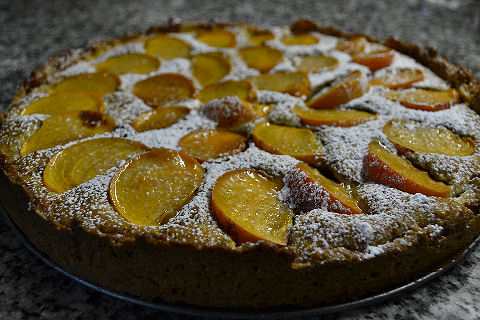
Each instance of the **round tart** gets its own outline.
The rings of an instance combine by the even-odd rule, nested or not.
[[[244,24],[174,24],[153,28],[145,33],[102,42],[94,46],[72,51],[36,70],[19,91],[2,120],[0,132],[1,200],[12,221],[41,252],[68,272],[108,290],[146,301],[213,307],[260,308],[292,306],[303,307],[350,301],[402,284],[433,271],[456,258],[479,235],[480,171],[480,89],[467,69],[455,67],[432,51],[392,39],[381,43],[367,36],[353,36],[300,19],[289,28],[260,29]]]

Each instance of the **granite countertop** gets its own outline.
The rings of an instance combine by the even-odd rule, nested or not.
[[[127,33],[143,31],[154,25],[166,22],[170,16],[188,20],[208,21],[213,19],[253,23],[263,26],[286,25],[301,17],[308,17],[324,25],[329,25],[349,31],[366,33],[380,39],[391,36],[424,46],[436,47],[441,54],[457,65],[464,65],[471,69],[476,79],[480,79],[480,4],[475,0],[437,0],[377,1],[373,0],[303,1],[284,0],[271,2],[250,0],[234,1],[197,1],[193,0],[159,1],[149,0],[133,1],[16,1],[0,0],[0,108],[6,108],[19,86],[32,70],[68,49],[82,46],[91,41],[115,37]],[[45,264],[26,249],[6,224],[2,215],[0,222],[0,319],[89,319],[93,318],[108,319],[182,319],[188,317],[156,310],[116,299],[88,288],[68,278]],[[385,302],[331,315],[316,317],[322,319],[403,319],[415,318],[434,319],[480,319],[480,277],[480,247],[478,246],[460,264],[422,287]]]

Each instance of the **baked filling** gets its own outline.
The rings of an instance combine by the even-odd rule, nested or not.
[[[68,268],[106,287],[141,297],[209,306],[265,307],[283,305],[305,305],[348,300],[395,285],[434,269],[470,243],[480,230],[478,218],[480,158],[480,117],[471,108],[471,97],[460,82],[444,78],[406,54],[364,37],[336,36],[296,24],[291,28],[258,29],[248,25],[182,25],[108,42],[53,61],[37,80],[20,91],[5,116],[0,134],[4,174],[28,195],[29,210],[57,229],[107,239],[112,247],[99,250],[100,258],[127,265],[131,261],[104,254],[133,242],[147,241],[159,251],[180,245],[179,256],[188,261],[202,252],[221,251],[228,260],[256,250],[288,256],[287,267],[278,268],[262,261],[240,260],[239,271],[254,266],[262,271],[245,270],[245,283],[258,282],[258,287],[239,289],[227,283],[221,285],[224,296],[193,297],[214,284],[201,284],[198,292],[189,291],[190,284],[149,287],[144,285],[151,280],[147,271],[137,270],[138,280],[118,284],[96,268],[76,267],[72,259],[57,257],[47,239],[31,236],[40,247]],[[358,267],[366,287],[337,279],[339,271]],[[320,279],[316,293],[301,281],[280,287],[283,279]],[[282,287],[277,300],[273,293],[246,297],[244,292]],[[380,277],[368,272],[369,264],[378,261],[385,269]],[[402,254],[411,270],[396,279]],[[259,280],[251,274],[271,271],[278,277]],[[217,276],[220,282],[227,266],[220,264]],[[435,250],[442,252],[437,260],[427,261]],[[14,218],[21,229],[24,218]],[[86,260],[96,250],[84,253]],[[201,263],[208,266],[210,257]]]

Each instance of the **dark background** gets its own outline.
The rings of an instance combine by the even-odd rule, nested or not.
[[[471,69],[476,79],[480,79],[480,0],[449,0],[362,1],[356,0],[324,1],[266,1],[254,0],[226,1],[192,1],[188,0],[166,1],[90,1],[12,1],[0,0],[0,109],[6,108],[24,79],[36,68],[68,49],[82,46],[92,41],[143,31],[154,25],[164,23],[171,17],[199,21],[221,20],[252,23],[263,26],[289,25],[298,18],[307,17],[323,25],[329,25],[348,31],[365,33],[381,40],[391,36],[417,44],[437,48],[440,54],[455,64],[464,65]],[[87,288],[51,269],[26,250],[0,217],[0,319],[90,319],[94,318],[137,319],[173,319],[181,316],[138,306],[112,298]],[[480,317],[480,247],[453,269],[419,289],[383,303],[321,318],[364,319],[382,318],[471,319]]]

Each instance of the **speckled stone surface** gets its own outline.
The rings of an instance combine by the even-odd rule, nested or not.
[[[185,20],[209,20],[214,19],[254,23],[264,26],[286,25],[301,17],[308,17],[324,25],[329,25],[349,31],[366,33],[381,39],[391,36],[414,43],[437,48],[441,54],[456,64],[463,64],[471,69],[476,79],[480,79],[480,3],[476,0],[450,0],[362,1],[351,0],[331,1],[294,1],[288,0],[267,2],[255,0],[229,1],[127,1],[16,1],[0,0],[0,107],[5,108],[13,97],[18,87],[31,71],[67,49],[81,46],[89,42],[144,30],[153,25],[163,23],[170,17],[178,17]],[[0,319],[183,319],[188,317],[156,310],[116,299],[88,288],[68,278],[46,265],[26,249],[5,223],[0,217]],[[340,313],[315,317],[321,319],[480,319],[480,246],[454,268],[420,288],[384,302]]]

